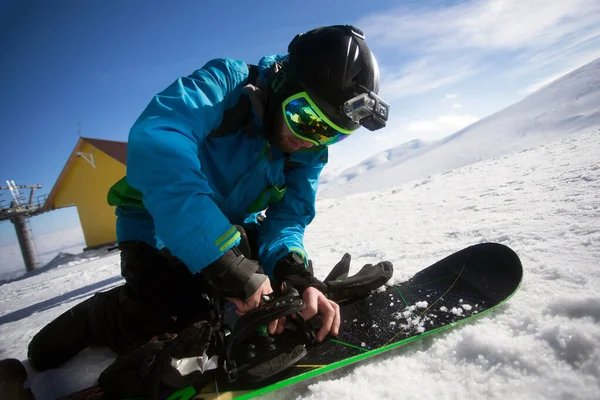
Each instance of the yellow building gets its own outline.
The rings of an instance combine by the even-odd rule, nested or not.
[[[92,248],[116,242],[115,217],[115,208],[108,205],[106,198],[110,187],[126,174],[126,163],[127,143],[105,140],[80,137],[66,164],[48,197],[44,205],[44,210],[53,210],[76,205],[87,248]]]

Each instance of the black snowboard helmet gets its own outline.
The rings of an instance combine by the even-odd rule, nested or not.
[[[348,25],[337,25],[317,28],[303,34],[299,34],[290,42],[286,59],[279,65],[279,69],[270,84],[269,111],[279,110],[283,101],[290,96],[305,90],[319,108],[332,122],[348,130],[356,130],[362,125],[371,130],[379,129],[384,126],[387,119],[387,107],[384,111],[384,118],[379,118],[376,124],[370,116],[363,118],[350,118],[344,110],[345,103],[361,94],[377,94],[379,89],[379,70],[376,59],[366,44],[364,34],[358,28]]]

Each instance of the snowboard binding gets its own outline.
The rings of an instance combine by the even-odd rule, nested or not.
[[[300,313],[306,306],[298,291],[292,287],[285,285],[279,296],[263,296],[263,304],[239,318],[234,327],[233,331],[225,340],[225,352],[224,369],[227,381],[231,383],[241,382],[246,383],[261,382],[283,371],[304,357],[307,352],[305,345],[316,342],[316,336],[313,330],[305,322]],[[279,335],[270,335],[267,330],[268,323],[284,317],[288,318],[285,331]]]

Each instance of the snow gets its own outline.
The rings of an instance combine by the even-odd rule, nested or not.
[[[509,399],[597,399],[600,388],[600,222],[600,133],[596,131],[563,139],[540,146],[376,192],[321,200],[317,218],[307,233],[310,253],[318,260],[315,267],[324,275],[328,265],[333,265],[343,249],[352,248],[354,269],[378,259],[390,259],[395,265],[395,280],[400,281],[455,250],[474,243],[496,241],[514,248],[523,261],[525,276],[519,292],[498,310],[462,327],[413,343],[355,367],[336,372],[321,382],[303,385],[286,393],[284,398],[332,399],[396,398],[415,399],[464,398]],[[462,309],[476,309],[476,305],[462,302]],[[462,312],[458,308],[436,312]]]
[[[351,168],[341,172],[329,171],[325,180],[320,182],[320,197],[342,197],[350,194],[381,189],[381,185],[394,185],[467,165],[475,162],[534,147],[574,134],[588,132],[600,124],[600,58],[545,86],[519,102],[443,139],[428,142],[415,140],[376,155]]]
[[[463,312],[462,308],[453,307],[450,311],[451,313],[455,315],[460,316],[464,313]]]
[[[39,265],[43,266],[49,263],[59,254],[79,254],[86,246],[82,230],[80,226],[76,226],[70,228],[64,229],[58,232],[43,234],[35,237],[34,245],[38,259]],[[19,245],[15,242],[14,244],[0,246],[0,255],[1,259],[0,270],[0,282],[14,279],[24,274],[25,270],[23,259]]]
[[[468,245],[489,241],[507,244],[520,255],[525,270],[521,288],[505,305],[462,326],[425,338],[358,364],[268,396],[264,398],[351,399],[457,399],[468,398],[505,399],[597,399],[600,389],[600,213],[600,129],[598,118],[595,125],[558,135],[548,124],[548,135],[536,136],[529,146],[456,168],[432,172],[410,180],[399,174],[397,181],[371,179],[372,191],[319,197],[317,217],[306,231],[305,243],[318,277],[323,278],[347,250],[352,253],[351,275],[365,264],[389,259],[394,265],[393,282],[402,282],[424,267]],[[25,361],[28,342],[44,325],[96,291],[107,290],[121,283],[118,253],[91,260],[67,263],[0,286],[0,358],[14,357]],[[109,349],[93,348],[85,350],[63,367],[43,373],[31,373],[29,383],[38,400],[50,399],[91,384],[115,356]],[[410,312],[389,323],[396,326],[410,323],[418,329],[427,330],[426,318],[416,319]],[[436,314],[452,312],[476,312],[477,305],[464,302],[454,309],[433,306]],[[478,141],[482,154],[488,154],[488,148],[499,146],[495,130],[486,145]],[[431,305],[425,297],[409,307],[417,312]],[[588,87],[592,87],[587,74],[582,75]],[[502,132],[510,140],[514,131]],[[385,168],[386,162],[371,169]],[[572,75],[566,76],[577,86]]]

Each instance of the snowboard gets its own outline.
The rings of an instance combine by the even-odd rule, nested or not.
[[[217,379],[207,387],[200,390],[188,387],[173,393],[165,393],[163,399],[172,400],[252,398],[311,379],[317,379],[328,372],[375,356],[427,336],[432,335],[486,313],[504,303],[518,290],[522,277],[522,265],[516,253],[507,246],[496,243],[483,243],[468,247],[449,256],[420,271],[407,281],[378,291],[367,297],[340,304],[342,319],[338,338],[329,337],[324,342],[307,346],[307,355],[296,364],[267,381],[247,387],[232,386]],[[66,399],[101,400],[101,392],[96,387],[72,395]]]

